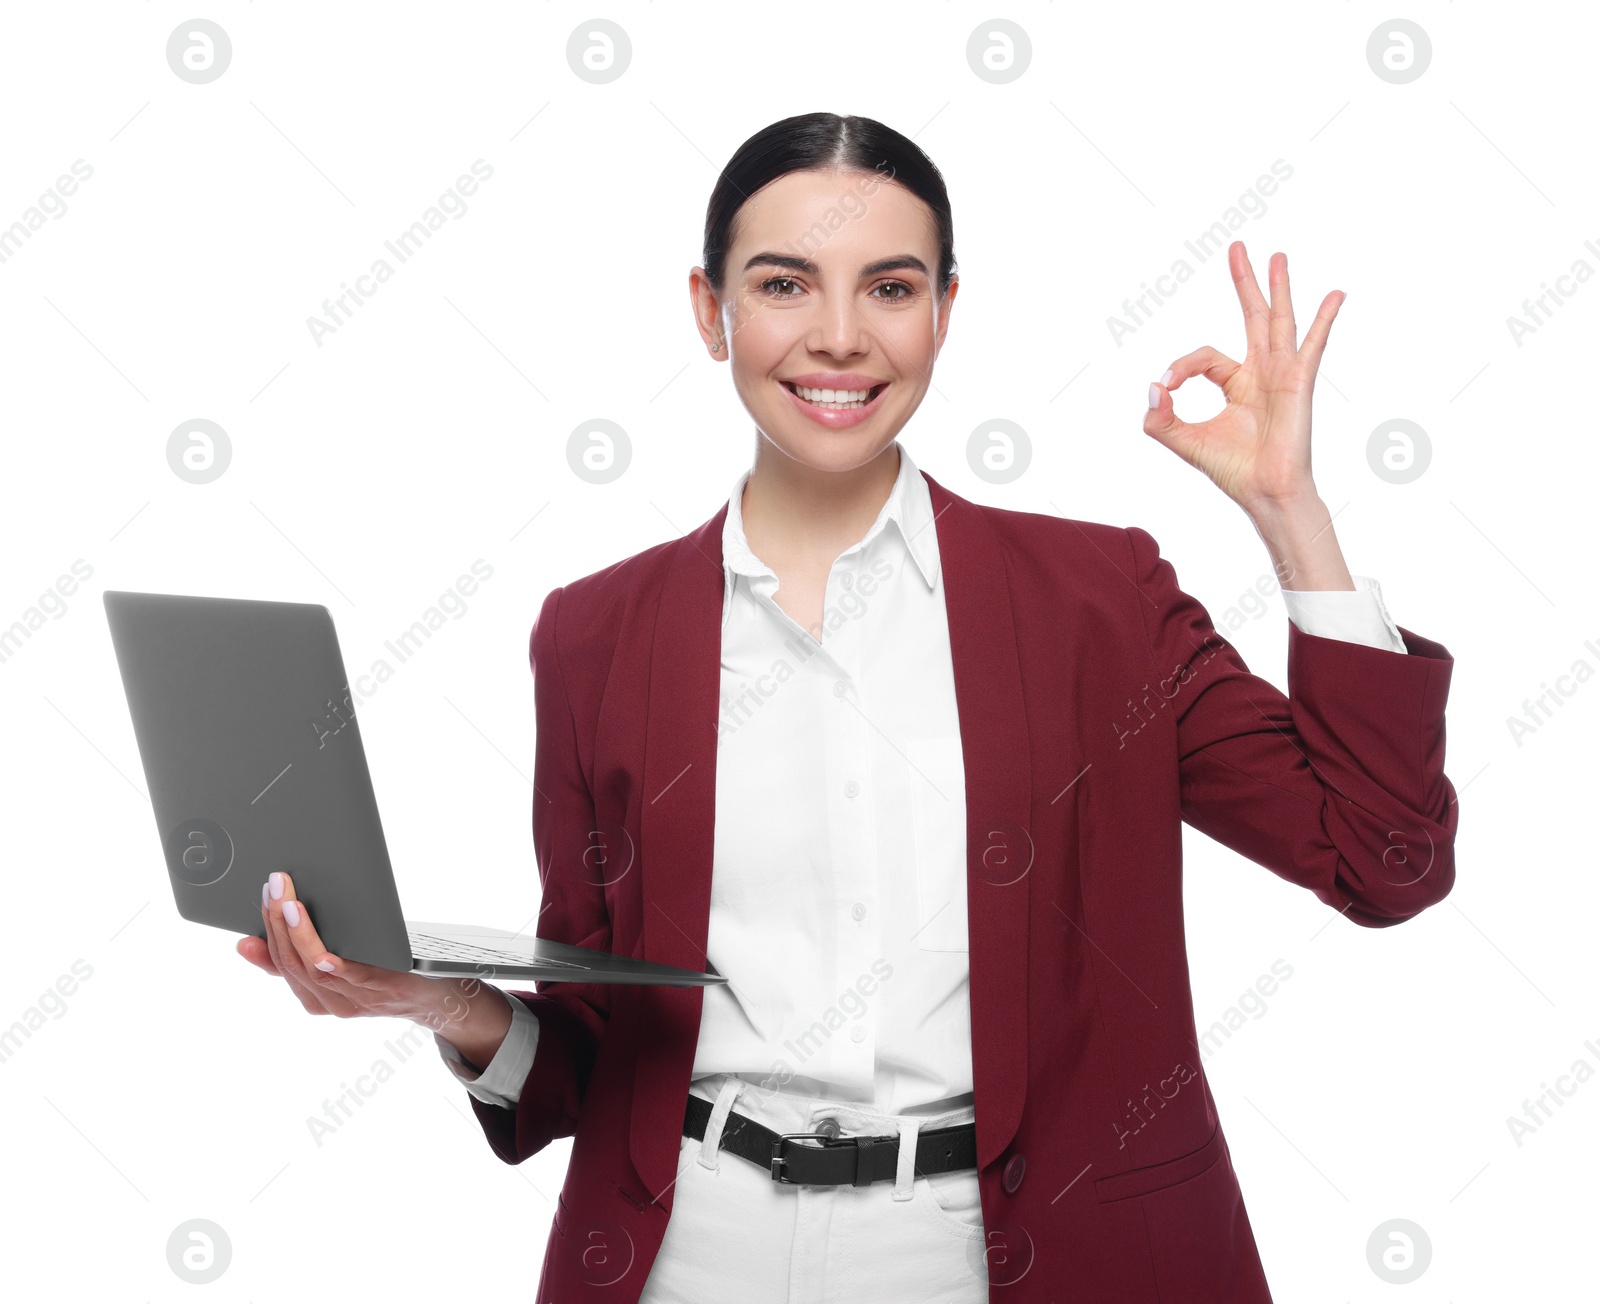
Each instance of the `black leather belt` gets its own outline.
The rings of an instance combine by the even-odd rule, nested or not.
[[[722,1130],[718,1147],[768,1170],[773,1181],[786,1184],[835,1185],[849,1184],[859,1186],[897,1178],[900,1136],[842,1136],[832,1132],[779,1134],[748,1117],[730,1109]],[[977,1146],[975,1124],[970,1123],[918,1131],[914,1173],[921,1176],[976,1167]],[[683,1134],[702,1141],[713,1109],[713,1103],[691,1093],[687,1101]],[[817,1139],[821,1145],[801,1144],[802,1139]]]

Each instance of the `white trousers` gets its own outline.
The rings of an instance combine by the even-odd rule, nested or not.
[[[725,1073],[691,1081],[690,1092],[714,1103],[703,1142],[682,1136],[671,1214],[664,1238],[640,1298],[640,1304],[853,1304],[987,1304],[989,1296],[978,1180],[975,1168],[915,1177],[913,1163],[917,1130],[973,1121],[973,1105],[938,1115],[884,1115],[849,1102],[774,1091]],[[732,1108],[780,1133],[815,1132],[820,1119],[836,1118],[842,1135],[900,1136],[898,1179],[863,1186],[780,1184],[750,1161],[717,1148],[723,1124]]]

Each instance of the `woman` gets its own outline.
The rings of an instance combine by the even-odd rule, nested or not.
[[[949,201],[936,168],[911,141],[873,120],[816,113],[777,122],[742,144],[713,191],[691,301],[709,356],[725,361],[756,427],[754,459],[716,515],[691,533],[560,588],[547,597],[531,636],[537,707],[534,836],[545,900],[538,935],[718,973],[729,981],[711,989],[548,984],[526,993],[374,969],[326,953],[284,874],[263,891],[268,937],[238,945],[315,1013],[403,1016],[433,1027],[499,1157],[518,1163],[562,1135],[575,1138],[539,1284],[539,1300],[983,1300],[1002,1282],[1013,1300],[1266,1301],[1270,1298],[1200,1059],[1183,946],[1179,820],[1191,823],[1369,928],[1398,923],[1445,896],[1453,881],[1454,791],[1442,771],[1449,652],[1389,621],[1375,583],[1351,578],[1310,473],[1312,381],[1342,294],[1328,295],[1298,349],[1284,257],[1269,262],[1270,305],[1237,242],[1229,254],[1249,341],[1242,364],[1204,347],[1176,360],[1150,389],[1144,431],[1200,469],[1245,511],[1266,545],[1290,610],[1290,698],[1250,673],[1142,530],[977,506],[920,472],[896,437],[925,396],[957,293]],[[1176,419],[1169,391],[1198,374],[1223,387],[1227,407],[1199,425]]]

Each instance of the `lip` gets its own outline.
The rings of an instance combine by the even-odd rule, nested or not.
[[[885,379],[861,373],[810,373],[779,378],[781,383],[801,385],[810,388],[856,390],[866,390],[889,383]]]
[[[789,387],[791,383],[813,387],[810,379],[797,379],[786,383],[780,380],[780,388],[794,407],[804,416],[814,422],[830,429],[846,429],[867,420],[878,410],[885,395],[892,384],[863,377],[868,383],[821,386],[817,388],[869,389],[876,385],[882,386],[872,400],[860,408],[833,410],[820,408],[803,399]]]

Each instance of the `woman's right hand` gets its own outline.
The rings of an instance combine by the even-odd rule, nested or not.
[[[450,1019],[439,1003],[451,995],[450,987],[413,972],[401,972],[344,959],[327,951],[310,920],[307,908],[296,899],[289,874],[274,872],[263,887],[263,917],[267,939],[248,936],[239,940],[236,952],[268,974],[283,977],[308,1013],[346,1018],[369,1016],[403,1017],[438,1028]]]

